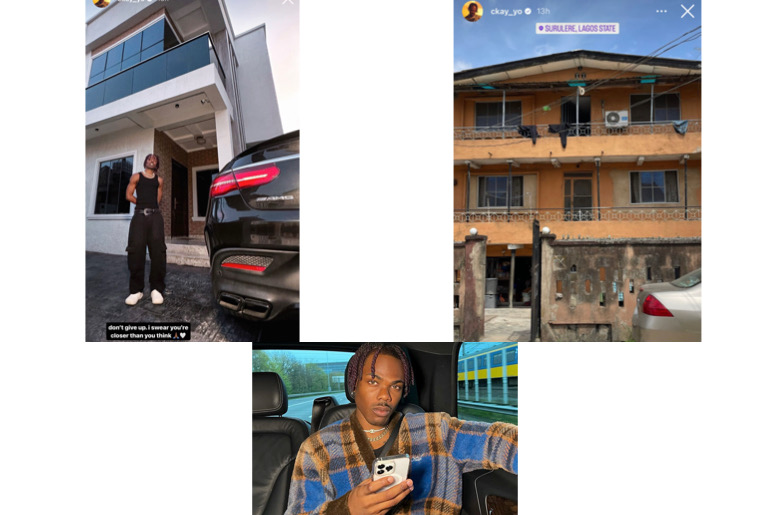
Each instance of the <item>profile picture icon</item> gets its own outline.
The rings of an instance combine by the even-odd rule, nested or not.
[[[97,7],[102,8],[107,7],[110,3],[111,0],[93,0],[94,5]]]
[[[462,9],[462,14],[465,20],[472,22],[476,22],[482,17],[483,13],[483,9],[480,3],[476,1],[470,1],[465,4]]]

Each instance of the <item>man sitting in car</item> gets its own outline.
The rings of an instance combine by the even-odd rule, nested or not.
[[[460,514],[462,501],[462,474],[473,470],[502,468],[517,475],[517,426],[500,422],[488,423],[462,421],[443,413],[416,413],[403,415],[395,409],[414,381],[411,365],[402,348],[392,344],[363,344],[350,360],[347,380],[349,389],[354,391],[356,409],[349,419],[336,422],[311,435],[300,447],[293,473],[287,514],[321,513],[330,514],[383,514],[396,507],[391,513],[419,512],[445,514]],[[378,491],[393,482],[392,478],[373,480],[370,473],[374,459],[382,454],[387,455],[408,454],[411,459],[410,478],[385,491]]]

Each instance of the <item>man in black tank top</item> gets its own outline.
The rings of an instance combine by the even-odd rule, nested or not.
[[[128,266],[130,273],[129,295],[124,302],[129,305],[134,305],[143,297],[145,260],[146,250],[149,249],[151,263],[150,276],[151,299],[153,304],[162,304],[165,285],[166,261],[166,250],[163,219],[159,207],[162,195],[163,179],[158,176],[159,158],[154,154],[148,154],[144,162],[144,171],[132,175],[126,193],[126,198],[136,205],[129,229],[127,250],[128,256]]]

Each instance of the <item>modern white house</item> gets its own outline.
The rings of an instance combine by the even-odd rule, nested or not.
[[[124,198],[130,175],[141,171],[145,155],[155,152],[160,158],[159,175],[165,179],[161,206],[167,242],[198,240],[203,246],[203,228],[211,177],[237,154],[252,145],[283,133],[266,40],[266,27],[262,25],[235,37],[227,10],[222,0],[168,0],[153,2],[113,2],[86,23],[85,70],[86,96],[86,251],[123,255],[134,205]],[[169,245],[169,262],[174,262],[174,253]]]

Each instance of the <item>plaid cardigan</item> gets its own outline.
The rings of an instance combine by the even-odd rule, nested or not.
[[[462,501],[462,473],[474,470],[502,468],[517,474],[518,465],[517,426],[500,422],[493,424],[463,421],[443,413],[422,413],[405,415],[398,436],[387,455],[409,454],[411,458],[410,478],[414,481],[414,490],[390,513],[460,514]],[[354,412],[349,419],[337,422],[310,436],[301,446],[295,464],[286,514],[317,514],[321,515],[348,514],[347,500],[350,490],[371,476],[374,452]],[[390,423],[392,429],[402,415],[397,412]]]

